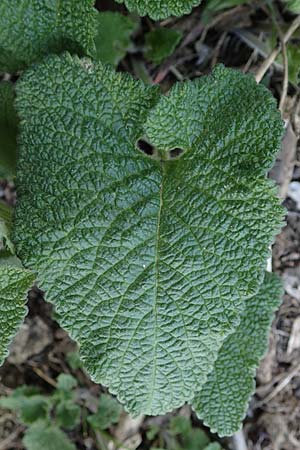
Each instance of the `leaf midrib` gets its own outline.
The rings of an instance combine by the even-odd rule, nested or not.
[[[147,410],[152,410],[152,404],[153,394],[155,390],[156,379],[157,361],[157,331],[158,325],[157,302],[159,286],[159,269],[160,255],[159,251],[160,237],[160,232],[162,212],[163,204],[164,182],[165,169],[165,165],[163,161],[161,161],[161,180],[159,196],[159,207],[157,219],[156,237],[155,248],[155,259],[154,263],[155,281],[154,303],[153,305],[154,327],[153,362],[153,366],[151,378],[149,394],[149,398],[147,406]]]

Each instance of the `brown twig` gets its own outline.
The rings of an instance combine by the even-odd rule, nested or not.
[[[19,426],[8,436],[0,442],[0,450],[5,450],[9,448],[12,448],[13,441],[24,431],[25,427],[21,426]]]
[[[32,370],[41,378],[49,384],[55,388],[57,387],[57,383],[51,378],[42,371],[41,369],[34,367]]]
[[[279,384],[275,387],[273,391],[272,391],[263,399],[259,401],[256,405],[256,407],[260,407],[265,404],[269,402],[271,400],[287,386],[294,377],[300,373],[300,364],[288,373],[286,377],[283,378]]]
[[[289,77],[288,58],[286,45],[283,40],[281,41],[282,49],[283,62],[284,70],[284,76],[283,80],[281,98],[280,97],[279,109],[283,115],[285,103],[287,95],[288,89]]]
[[[271,11],[273,19],[273,22],[277,31],[280,41],[282,55],[283,61],[284,75],[283,80],[282,91],[279,105],[279,109],[283,115],[283,112],[287,95],[288,89],[289,76],[288,59],[286,44],[284,41],[284,36],[281,28],[276,18],[276,12],[278,12],[273,4],[272,3]]]

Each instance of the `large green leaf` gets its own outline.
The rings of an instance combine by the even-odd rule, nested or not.
[[[14,107],[14,87],[12,83],[7,81],[2,81],[0,84],[0,177],[7,177],[15,174],[16,164],[16,150],[17,146],[16,141],[18,121]]]
[[[276,276],[267,273],[264,281],[255,297],[246,300],[246,307],[239,326],[235,332],[227,338],[220,352],[213,371],[209,375],[206,383],[199,394],[197,394],[193,404],[196,412],[199,416],[210,428],[212,432],[217,432],[221,436],[231,435],[239,429],[246,412],[249,399],[255,388],[254,378],[256,369],[267,348],[268,334],[272,318],[272,313],[279,305],[282,294],[282,284]]]
[[[92,54],[94,50],[94,40],[96,29],[97,11],[93,8],[94,0],[1,0],[0,5],[0,71],[14,72],[22,69],[49,53],[58,53],[66,49],[82,54]]]
[[[16,333],[20,324],[24,318],[26,311],[25,301],[27,292],[33,284],[34,279],[34,275],[26,270],[20,268],[7,266],[0,266],[0,363],[1,365],[8,353],[7,348],[12,338]]]
[[[211,370],[224,339],[237,325],[245,298],[256,293],[262,280],[269,245],[282,222],[282,211],[272,183],[264,177],[280,146],[282,123],[272,95],[252,77],[218,66],[211,76],[176,85],[167,97],[159,95],[157,88],[147,87],[129,77],[105,67],[65,55],[51,58],[27,72],[18,85],[17,106],[21,119],[18,201],[14,236],[17,252],[24,264],[38,274],[39,285],[46,293],[46,299],[54,303],[60,323],[80,345],[81,357],[94,380],[108,386],[132,413],[159,414],[192,400]],[[135,147],[136,142],[142,135],[156,147],[139,140],[138,145],[154,155],[147,155]]]
[[[121,3],[124,2],[129,11],[135,11],[141,16],[149,15],[152,19],[157,20],[163,19],[167,18],[171,16],[181,16],[190,13],[192,8],[200,4],[202,0],[160,0],[162,1],[154,0],[116,0]]]

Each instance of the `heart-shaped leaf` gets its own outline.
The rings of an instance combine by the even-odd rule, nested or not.
[[[39,284],[55,307],[60,323],[80,345],[81,358],[94,380],[108,386],[132,413],[162,414],[191,400],[205,382],[225,338],[237,326],[246,298],[256,293],[262,281],[269,246],[282,221],[282,211],[272,183],[264,177],[280,146],[282,123],[273,98],[266,88],[257,85],[253,77],[218,66],[211,76],[176,85],[167,96],[160,96],[156,87],[147,87],[128,76],[66,54],[62,57],[52,57],[27,72],[18,86],[17,106],[21,119],[18,200],[14,238],[18,254],[26,266],[37,273]]]

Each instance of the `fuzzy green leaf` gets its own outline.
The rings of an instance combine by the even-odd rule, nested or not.
[[[122,409],[121,405],[117,401],[116,399],[106,394],[102,394],[100,398],[97,413],[92,415],[88,416],[88,421],[91,426],[96,430],[104,430],[108,428],[113,424],[118,422]]]
[[[14,87],[12,83],[7,81],[0,82],[0,177],[7,177],[15,174],[16,162],[16,144],[17,128],[18,122],[14,106]]]
[[[52,425],[48,425],[46,422],[40,421],[32,425],[25,433],[23,440],[24,445],[26,448],[26,450],[67,450],[76,450],[74,444],[67,438],[66,434],[57,427]]]
[[[59,53],[65,49],[81,54],[94,54],[94,40],[96,29],[97,11],[93,8],[94,0],[65,0],[61,1],[55,0],[1,0],[0,5],[0,71],[14,72],[23,69],[49,53]]]
[[[71,400],[62,401],[57,405],[56,412],[56,423],[61,427],[68,429],[73,429],[80,421],[80,415],[81,411],[80,407]]]
[[[189,418],[181,416],[176,416],[171,419],[170,424],[170,433],[174,435],[179,437],[183,449],[185,450],[204,449],[210,441],[208,437],[205,432],[201,429],[192,426],[191,421]]]
[[[211,443],[207,446],[206,446],[204,450],[223,450],[220,444],[218,443]]]
[[[66,360],[68,364],[72,370],[76,370],[80,368],[82,365],[80,358],[79,352],[77,351],[73,351],[75,352],[71,352],[67,353],[66,358]]]
[[[73,390],[77,385],[77,380],[72,375],[66,374],[60,374],[57,379],[57,388],[60,390],[68,392]]]
[[[138,24],[130,18],[117,12],[106,11],[98,14],[98,32],[95,39],[96,51],[96,58],[103,63],[111,64],[111,65],[116,66],[124,57],[131,44],[130,37],[136,28]]]
[[[274,311],[279,305],[282,294],[282,286],[280,280],[272,274],[267,273],[258,293],[252,298],[246,300],[246,307],[242,317],[241,322],[236,331],[226,339],[220,352],[213,371],[209,375],[207,381],[193,403],[194,408],[197,414],[212,431],[217,433],[221,436],[231,435],[239,429],[246,412],[249,399],[255,388],[254,378],[256,369],[267,348],[268,334]]]
[[[285,0],[286,6],[289,11],[295,14],[299,14],[300,12],[300,0]]]
[[[26,308],[25,303],[27,291],[31,288],[34,280],[34,275],[31,273],[20,268],[7,266],[0,266],[0,363],[1,365],[8,354],[8,346],[11,340],[16,333],[20,324],[24,318],[26,313]]]
[[[148,15],[155,20],[159,20],[167,18],[171,16],[181,16],[190,13],[193,7],[199,5],[202,0],[160,0],[162,1],[154,0],[116,0],[121,3],[125,3],[125,4],[129,11],[133,11],[138,13],[138,15],[143,16]]]
[[[14,236],[17,252],[25,266],[37,273],[40,287],[54,304],[59,322],[79,342],[82,361],[94,380],[108,386],[132,413],[161,414],[192,400],[211,370],[224,339],[236,326],[246,298],[256,293],[263,278],[268,248],[281,224],[283,213],[273,185],[265,176],[279,148],[283,127],[274,99],[265,87],[257,85],[253,77],[218,66],[211,76],[176,85],[166,98],[154,87],[146,87],[128,76],[65,54],[62,58],[54,57],[26,72],[18,86],[17,105],[21,119],[19,184]],[[134,146],[142,135],[155,146],[152,156],[148,156]],[[144,142],[139,140],[139,146],[150,150]],[[186,151],[178,157],[178,146]]]
[[[0,407],[5,408],[15,411],[19,414],[20,420],[22,422],[25,424],[30,424],[40,419],[46,418],[48,413],[49,408],[49,404],[47,400],[44,396],[38,394],[30,395],[24,395],[21,386],[21,390],[17,389],[13,392],[11,396],[5,397],[0,398]]]
[[[175,30],[161,27],[149,32],[145,36],[146,51],[145,56],[150,60],[157,64],[158,64],[170,55],[172,54],[180,40],[181,40],[182,34],[180,31]]]

